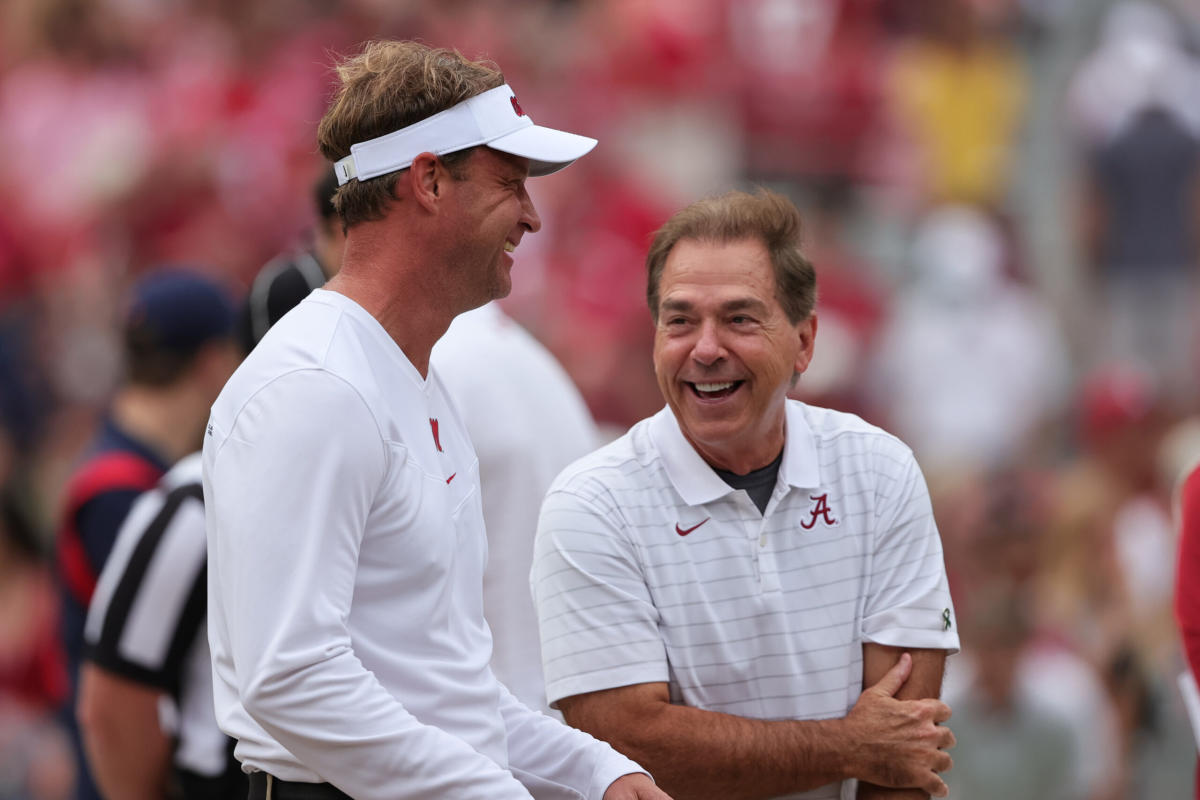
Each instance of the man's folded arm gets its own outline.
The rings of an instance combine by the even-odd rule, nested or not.
[[[897,664],[906,652],[913,662],[910,676],[895,694],[898,699],[918,701],[940,697],[947,651],[938,649],[906,649],[867,642],[863,645],[864,666],[864,687],[877,681]],[[948,728],[922,726],[915,734],[912,745],[918,757],[911,767],[917,771],[916,778],[922,781],[919,788],[898,789],[860,780],[857,795],[860,800],[887,798],[891,800],[925,800],[931,796],[945,796],[949,791],[937,773],[950,769],[953,760],[943,751],[954,745],[954,737]],[[901,778],[896,781],[901,785],[907,784],[913,778]]]
[[[951,732],[934,724],[949,716],[949,709],[938,700],[900,701],[893,697],[907,679],[913,659],[901,657],[879,683],[863,693],[847,717],[827,720],[764,721],[670,703],[667,683],[643,683],[561,698],[558,704],[568,723],[608,742],[649,770],[659,785],[677,800],[718,796],[735,800],[756,800],[807,790],[857,776],[900,786],[912,785],[928,793],[942,785],[934,772],[920,768],[925,760],[938,758],[938,747],[952,743]],[[922,783],[916,776],[927,773]]]

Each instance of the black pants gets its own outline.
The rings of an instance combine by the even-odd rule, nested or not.
[[[248,800],[352,800],[350,796],[328,783],[312,783],[283,781],[261,772],[250,772]]]
[[[178,769],[174,771],[174,785],[168,792],[168,796],[182,800],[240,800],[247,796],[248,782],[246,774],[241,771],[239,763],[231,760],[231,767],[222,775],[213,777],[200,775],[186,770]]]

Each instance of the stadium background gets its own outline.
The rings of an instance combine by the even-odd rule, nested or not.
[[[313,135],[326,100],[333,56],[375,36],[415,38],[497,61],[536,121],[599,137],[599,148],[569,171],[530,183],[545,229],[522,244],[507,309],[560,357],[604,427],[614,434],[662,405],[652,374],[642,260],[649,235],[672,210],[706,192],[768,184],[801,204],[822,290],[817,355],[796,396],[852,410],[897,433],[917,451],[934,496],[966,650],[951,662],[947,693],[956,701],[955,797],[984,797],[977,780],[1019,796],[1100,799],[1188,797],[1197,752],[1175,682],[1183,664],[1170,610],[1175,554],[1172,494],[1182,470],[1198,459],[1195,294],[1200,146],[1200,2],[1121,4],[1106,0],[540,0],[483,2],[368,0],[7,0],[0,8],[0,476],[4,499],[0,565],[0,798],[62,798],[70,778],[50,714],[58,684],[33,654],[54,616],[47,580],[50,530],[64,479],[120,374],[117,322],[124,288],[143,271],[162,263],[195,263],[240,289],[274,253],[302,243],[311,219],[309,187],[320,168]],[[1179,239],[1174,253],[1152,245]]]

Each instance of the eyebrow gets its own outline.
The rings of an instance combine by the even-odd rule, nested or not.
[[[719,309],[722,313],[730,313],[748,310],[761,313],[765,311],[767,305],[758,299],[746,297],[733,299],[722,303]],[[667,299],[661,302],[660,312],[689,312],[695,308],[695,304],[689,300],[681,299]]]
[[[504,172],[508,173],[508,179],[515,180],[526,180],[530,175],[530,171],[533,163],[528,159],[497,151],[492,151],[501,157],[501,161],[505,166]]]

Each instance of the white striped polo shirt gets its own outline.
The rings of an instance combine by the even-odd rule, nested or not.
[[[776,486],[763,515],[745,492],[728,486],[685,440],[669,407],[636,425],[625,436],[567,468],[553,484],[541,508],[532,575],[549,700],[637,683],[668,682],[672,702],[759,719],[814,719],[844,717],[862,691],[862,643],[957,651],[958,640],[940,543],[925,482],[910,450],[896,438],[852,415],[787,401],[785,446]],[[842,789],[833,784],[802,796],[838,797]]]

